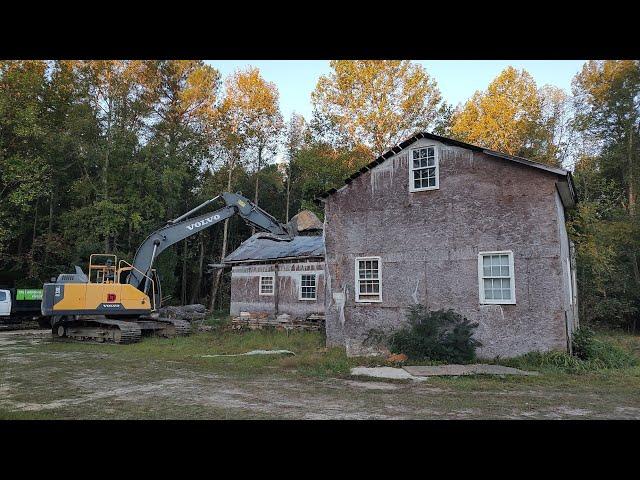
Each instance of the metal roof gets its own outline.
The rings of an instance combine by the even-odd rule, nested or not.
[[[282,241],[274,240],[263,233],[257,233],[245,241],[234,251],[223,259],[223,263],[227,264],[256,261],[276,260],[302,258],[317,257],[324,257],[324,239],[322,235],[310,236],[295,236],[291,241]]]
[[[525,158],[510,155],[498,152],[456,140],[425,132],[420,132],[395,146],[375,159],[371,162],[344,180],[345,184],[351,183],[354,179],[383,162],[390,157],[397,154],[421,138],[425,138],[441,142],[447,144],[480,152],[490,156],[515,162],[535,168],[547,171],[566,178],[569,185],[569,190],[574,201],[577,201],[571,173],[569,170],[529,160]],[[321,200],[337,192],[337,188],[332,188],[319,195],[315,199],[318,204]]]

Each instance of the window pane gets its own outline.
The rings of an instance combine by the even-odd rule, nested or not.
[[[413,150],[413,159],[415,159],[419,158],[419,151],[417,150]]]

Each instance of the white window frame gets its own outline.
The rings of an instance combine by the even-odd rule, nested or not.
[[[261,274],[259,280],[259,295],[264,296],[274,296],[275,286],[274,275],[265,275]],[[271,280],[271,285],[272,289],[271,293],[263,293],[263,279],[265,279],[266,278],[270,278]]]
[[[429,145],[424,145],[420,147],[410,149],[408,167],[409,165],[409,192],[418,192],[422,191],[435,190],[439,189],[439,152],[436,144],[431,144]],[[413,151],[418,150],[424,149],[427,148],[433,148],[434,150],[435,181],[435,186],[425,187],[419,188],[415,188],[414,183],[414,171],[422,169],[422,167],[416,168],[413,167]]]
[[[515,287],[515,276],[513,251],[508,250],[504,251],[486,251],[478,253],[478,276],[479,296],[481,304],[516,304]],[[511,299],[485,299],[484,283],[483,278],[499,278],[497,277],[484,277],[483,272],[483,257],[489,255],[508,255],[509,262],[510,286]]]
[[[358,303],[381,303],[382,301],[383,284],[382,283],[382,266],[381,257],[377,256],[367,256],[365,257],[356,257],[354,265],[355,289],[355,301]],[[379,291],[379,299],[372,299],[369,297],[360,298],[359,269],[359,261],[370,261],[375,259],[378,263],[378,271]]]
[[[314,273],[302,273],[300,276],[299,290],[299,294],[298,299],[302,301],[316,301],[317,299],[318,277],[318,275]],[[308,297],[302,297],[303,287],[303,280],[302,280],[304,276],[309,276],[314,278],[314,295],[312,298]]]

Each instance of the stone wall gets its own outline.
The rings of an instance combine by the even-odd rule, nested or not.
[[[349,354],[368,353],[360,344],[371,328],[378,328],[389,331],[404,323],[407,305],[422,303],[432,309],[451,308],[479,324],[476,335],[484,345],[478,352],[480,357],[513,356],[535,350],[565,350],[567,346],[567,325],[565,319],[568,274],[563,270],[564,245],[567,241],[565,228],[556,203],[556,182],[562,178],[555,174],[465,149],[422,139],[359,177],[325,200],[326,319],[328,345],[345,345]],[[514,258],[516,305],[481,305],[479,297],[478,252],[512,250]],[[412,147],[435,145],[439,156],[439,190],[409,192],[409,155]],[[355,258],[359,256],[380,256],[382,265],[382,303],[355,303]]]

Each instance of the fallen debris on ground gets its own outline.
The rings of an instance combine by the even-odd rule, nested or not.
[[[207,311],[205,306],[201,304],[190,304],[192,305],[176,306],[169,306],[163,307],[158,310],[159,317],[164,318],[185,320],[191,323],[203,321],[207,316]]]
[[[410,374],[414,376],[424,377],[433,376],[451,376],[474,375],[482,374],[489,375],[515,375],[530,376],[539,375],[539,373],[534,371],[528,371],[520,370],[515,368],[498,365],[484,364],[478,364],[462,365],[453,364],[449,365],[429,366],[404,366],[403,369]]]
[[[234,357],[238,356],[259,355],[272,355],[276,354],[295,355],[295,353],[291,351],[287,350],[254,350],[239,354],[222,354],[204,355],[200,356],[204,358],[219,357]]]
[[[416,381],[423,381],[427,379],[415,376],[414,376],[401,368],[387,367],[355,367],[350,370],[351,376],[366,376],[378,378],[393,379],[410,379]]]

